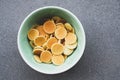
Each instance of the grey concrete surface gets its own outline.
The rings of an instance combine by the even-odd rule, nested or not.
[[[7,0],[0,0],[0,80],[120,80],[120,0],[58,0]],[[19,53],[17,46],[17,33],[19,29],[21,23],[28,14],[34,10],[41,7],[46,6],[54,6],[59,6],[67,9],[74,13],[80,20],[82,23],[84,27],[86,34],[87,41],[86,48],[84,54],[81,59],[76,66],[71,69],[68,71],[61,74],[55,75],[46,75],[35,71],[28,66],[22,59]]]

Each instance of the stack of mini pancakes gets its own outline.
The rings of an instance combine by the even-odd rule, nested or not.
[[[77,37],[76,35],[73,27],[63,19],[57,16],[53,16],[55,17],[52,17],[52,19],[49,19],[45,21],[42,25],[35,25],[29,30],[28,34],[28,38],[30,41],[30,45],[32,46],[33,50],[34,58],[37,62],[42,63],[42,62],[45,63],[52,63],[56,65],[60,65],[64,63],[65,59],[71,55],[76,47],[77,47]]]

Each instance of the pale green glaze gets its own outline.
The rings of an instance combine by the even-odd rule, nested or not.
[[[18,48],[22,57],[27,64],[35,70],[42,73],[49,74],[55,74],[60,73],[66,71],[72,67],[78,62],[82,55],[85,47],[85,34],[82,26],[78,19],[70,12],[67,10],[59,7],[51,6],[47,6],[49,7],[44,7],[36,10],[32,12],[32,13],[27,16],[23,22],[20,27],[20,29],[18,33]],[[73,53],[73,54],[68,57],[64,64],[60,66],[56,66],[52,64],[48,64],[42,63],[40,64],[35,61],[33,57],[32,50],[32,49],[28,41],[27,37],[27,33],[32,26],[32,25],[37,24],[43,24],[40,22],[43,22],[43,18],[45,17],[49,17],[52,16],[59,16],[63,18],[68,22],[72,24],[72,25],[75,29],[76,35],[77,33],[78,42],[78,46]]]

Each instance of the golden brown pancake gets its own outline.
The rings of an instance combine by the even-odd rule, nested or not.
[[[40,58],[41,61],[46,63],[50,62],[50,61],[52,57],[52,55],[50,51],[45,51],[41,53]]]
[[[57,16],[55,16],[52,18],[55,22],[56,23],[57,23],[61,21],[61,18]]]
[[[62,39],[66,37],[67,33],[66,29],[63,27],[61,27],[55,30],[55,37],[58,39]]]
[[[63,19],[57,16],[55,16],[51,19],[53,19],[55,23],[64,23],[67,22]]]
[[[45,42],[46,41],[45,38],[46,37],[40,36],[36,38],[35,38],[34,42],[36,46],[42,46]]]
[[[68,32],[70,32],[74,33],[74,29],[73,28],[69,23],[65,23],[65,28],[66,28]]]
[[[63,45],[58,43],[54,43],[51,47],[52,54],[57,55],[63,54],[62,53],[64,50],[64,46]]]
[[[35,28],[39,31],[39,32],[41,36],[46,36],[48,34],[46,33],[45,32],[42,25],[39,26]]]
[[[30,44],[33,49],[35,46],[35,45],[33,41],[30,41]]]
[[[73,33],[68,33],[66,37],[65,38],[65,44],[71,44],[75,43],[77,39],[75,34]]]
[[[55,31],[56,27],[55,23],[53,22],[55,21],[51,21],[49,20],[45,22],[43,26],[44,31],[49,34],[53,33]]]
[[[51,49],[51,46],[55,43],[57,43],[57,39],[54,37],[50,37],[52,38],[48,39],[47,44],[47,48],[50,49]]]
[[[66,46],[63,53],[64,55],[68,55],[72,54],[73,50],[74,49],[68,49]]]
[[[42,50],[43,51],[45,50],[41,47],[42,48],[35,48],[33,49],[33,53],[38,55],[41,54]]]
[[[41,63],[40,57],[38,55],[34,55],[34,58],[36,62]]]
[[[28,36],[29,40],[34,40],[35,38],[39,36],[39,31],[35,29],[30,29],[28,33]]]
[[[57,28],[64,27],[64,24],[62,23],[57,23],[56,26]]]
[[[77,42],[76,42],[72,44],[65,44],[65,48],[66,47],[70,49],[75,49],[77,46]]]
[[[57,55],[53,55],[52,58],[52,60],[53,64],[58,65],[62,65],[64,62],[64,57],[61,55],[55,56]]]

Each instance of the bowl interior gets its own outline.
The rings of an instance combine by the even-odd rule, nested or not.
[[[27,64],[34,69],[40,72],[48,74],[54,74],[63,72],[67,70],[76,64],[79,60],[83,53],[85,45],[85,35],[81,24],[77,18],[70,12],[66,10],[65,9],[52,7],[53,8],[47,7],[49,8],[42,8],[35,11],[30,14],[23,22],[19,31],[18,36],[18,47],[21,55]],[[32,50],[32,49],[29,43],[27,36],[27,34],[29,30],[32,26],[33,25],[38,24],[42,24],[45,18],[49,17],[53,17],[51,16],[59,16],[64,19],[68,22],[74,27],[76,35],[77,35],[78,41],[78,46],[75,50],[72,55],[71,55],[66,59],[64,64],[60,66],[56,66],[52,64],[48,64],[42,63],[40,64],[35,61],[33,57]]]

